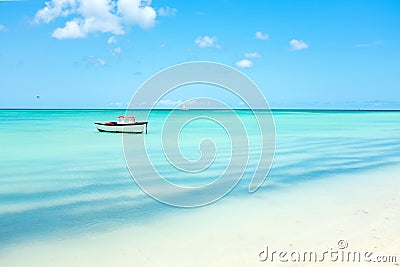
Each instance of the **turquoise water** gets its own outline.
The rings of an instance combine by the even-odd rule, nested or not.
[[[98,133],[92,122],[114,120],[116,116],[125,114],[123,110],[0,110],[0,142],[1,154],[0,169],[0,244],[4,246],[34,238],[58,237],[64,238],[72,234],[111,229],[128,224],[142,225],[149,221],[182,211],[160,203],[146,196],[133,181],[126,166],[122,146],[122,134]],[[282,110],[273,112],[276,128],[276,154],[273,166],[266,182],[256,194],[267,194],[271,190],[279,190],[289,185],[295,185],[305,180],[328,179],[335,174],[356,172],[399,163],[400,159],[400,112],[334,111],[307,111]],[[195,122],[183,130],[179,139],[183,155],[192,161],[200,157],[198,145],[203,138],[209,138],[215,141],[217,153],[214,161],[205,174],[199,174],[195,177],[188,177],[170,166],[162,154],[160,136],[160,130],[169,111],[161,110],[152,113],[149,119],[149,132],[146,137],[153,163],[159,167],[158,171],[177,184],[198,186],[212,181],[226,169],[229,156],[229,136],[236,132],[228,133],[212,122],[202,121]],[[257,143],[259,132],[256,128],[250,111],[238,110],[237,114],[243,120],[247,130],[251,152],[247,169],[243,180],[227,198],[221,200],[222,204],[231,197],[250,197],[247,191],[248,181],[256,166],[255,157],[259,150]],[[198,115],[212,116],[227,119],[225,111],[194,110],[180,113],[183,118]],[[141,119],[142,111],[137,111],[136,116]]]

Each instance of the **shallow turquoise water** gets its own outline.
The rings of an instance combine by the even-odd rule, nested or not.
[[[32,238],[54,236],[62,238],[74,233],[82,233],[104,229],[110,229],[126,224],[143,224],[147,221],[180,212],[177,208],[170,207],[153,200],[143,193],[133,181],[125,164],[121,134],[98,133],[92,122],[113,120],[116,116],[125,114],[123,110],[0,110],[0,148],[1,153],[0,168],[0,245],[6,245]],[[295,185],[305,180],[318,179],[328,179],[332,175],[367,170],[400,162],[400,112],[318,111],[300,111],[282,110],[273,112],[276,128],[277,147],[274,164],[266,182],[256,194],[268,194],[269,190],[279,190],[282,185]],[[182,153],[190,160],[196,160],[200,155],[197,144],[205,137],[215,141],[217,152],[213,165],[205,173],[192,177],[180,173],[169,165],[162,153],[160,137],[160,130],[169,111],[161,110],[152,113],[149,119],[149,133],[146,138],[150,145],[148,151],[159,171],[172,182],[183,185],[200,185],[214,180],[225,170],[229,156],[229,135],[220,126],[208,121],[198,121],[185,128],[179,138]],[[258,144],[259,132],[255,126],[251,112],[241,110],[236,113],[244,121],[249,139],[251,151],[248,168],[241,183],[222,201],[229,201],[229,197],[248,197],[247,187],[249,179],[256,166],[255,156],[259,151]],[[181,116],[204,115],[227,119],[225,111],[207,111],[196,110],[182,112]],[[142,111],[137,111],[136,115],[141,121]]]

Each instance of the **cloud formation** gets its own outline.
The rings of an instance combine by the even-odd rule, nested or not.
[[[269,35],[266,33],[260,32],[262,31],[258,31],[255,33],[255,37],[258,39],[263,40],[267,40],[269,39]]]
[[[97,58],[93,56],[88,56],[86,59],[87,62],[89,66],[100,67],[102,67],[106,65],[106,61],[105,60],[101,58]]]
[[[108,38],[107,43],[109,44],[113,44],[117,43],[117,40],[115,36],[112,36]]]
[[[113,55],[117,55],[121,53],[121,47],[117,47],[115,48],[114,48],[112,53]]]
[[[244,68],[251,68],[253,66],[253,62],[251,60],[247,59],[243,59],[241,60],[236,62],[235,64],[237,67]]]
[[[175,100],[165,99],[164,100],[160,100],[159,103],[163,105],[174,106],[178,105],[179,104],[183,102],[181,100],[173,101]]]
[[[124,104],[122,101],[120,102],[112,102],[111,101],[110,106],[122,107]]]
[[[214,47],[219,48],[220,46],[216,43],[217,39],[215,36],[211,37],[212,36],[198,36],[200,37],[196,38],[195,43],[201,48]]]
[[[158,14],[159,16],[170,17],[176,16],[177,12],[177,9],[176,8],[172,8],[168,6],[164,7],[162,7],[158,9]]]
[[[100,32],[120,35],[124,34],[127,29],[134,26],[138,26],[144,29],[150,28],[154,26],[156,17],[156,11],[150,6],[152,1],[134,0],[51,0],[45,3],[45,7],[41,9],[37,12],[33,21],[35,23],[50,23],[59,18],[67,18],[65,25],[54,30],[52,36],[58,39],[64,39],[85,38],[91,33]]]
[[[292,39],[289,44],[292,50],[301,50],[306,49],[310,46],[302,40]]]
[[[370,47],[382,45],[384,43],[381,41],[375,41],[368,43],[363,43],[357,44],[354,46],[359,47]]]
[[[261,56],[262,55],[256,52],[248,52],[250,53],[245,53],[244,56],[246,58],[260,58]]]

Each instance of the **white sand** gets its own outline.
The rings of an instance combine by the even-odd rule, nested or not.
[[[395,255],[400,264],[400,167],[391,167],[370,172],[351,175],[343,175],[286,187],[272,192],[258,192],[243,199],[235,198],[224,199],[218,203],[198,209],[179,212],[179,215],[164,219],[156,220],[143,227],[129,227],[112,232],[73,237],[66,240],[50,240],[45,243],[41,242],[17,245],[0,251],[0,266],[8,267],[17,266],[70,266],[76,267],[85,266],[256,266],[350,266],[354,264],[327,261],[318,264],[298,263],[260,262],[257,255],[268,245],[271,250],[303,251],[310,250],[321,252],[331,248],[338,250],[337,242],[342,239],[349,243],[348,251],[370,251],[377,255]],[[395,266],[395,263],[358,263],[354,266]]]

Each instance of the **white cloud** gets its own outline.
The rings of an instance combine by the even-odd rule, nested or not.
[[[176,15],[177,11],[177,9],[176,8],[172,8],[168,6],[164,7],[162,7],[158,9],[158,15],[161,16],[168,17],[172,17]]]
[[[116,55],[121,53],[121,47],[116,47],[118,48],[114,48],[113,51],[113,55]]]
[[[4,25],[0,24],[0,32],[2,32],[3,30],[3,32],[7,31],[7,29]]]
[[[106,61],[105,60],[101,58],[97,58],[93,56],[88,56],[86,60],[87,60],[88,64],[91,66],[98,67],[102,67],[106,65]]]
[[[57,39],[72,39],[81,38],[85,37],[87,33],[83,31],[82,26],[79,24],[82,24],[82,21],[78,19],[75,19],[71,21],[67,21],[64,27],[62,28],[58,28],[52,33],[52,37],[56,38]]]
[[[44,23],[48,23],[59,17],[65,17],[75,12],[77,7],[76,8],[77,1],[75,0],[50,0],[52,1],[45,2],[45,7],[39,10],[36,14],[34,20],[35,23],[44,22]]]
[[[382,45],[384,43],[381,41],[376,41],[368,43],[363,43],[357,44],[354,46],[359,47],[369,47]]]
[[[174,106],[179,104],[183,102],[180,100],[175,101],[168,99],[164,99],[166,100],[160,100],[159,103],[163,105]]]
[[[244,56],[246,58],[260,58],[261,56],[259,53],[255,52],[251,52],[249,53],[245,53]]]
[[[301,50],[306,49],[310,46],[302,40],[292,39],[289,44],[292,50]]]
[[[196,99],[192,99],[185,101],[182,104],[182,108],[184,104],[184,106],[190,109],[216,109],[227,108],[218,102],[209,99],[201,98],[194,98]]]
[[[155,19],[157,15],[155,10],[150,5],[152,1],[132,0],[51,0],[45,3],[45,7],[41,9],[37,12],[33,21],[36,23],[49,23],[61,17],[67,17],[68,19],[64,26],[58,28],[53,32],[52,36],[57,39],[78,38],[83,38],[88,36],[88,34],[97,32],[110,33],[117,35],[123,35],[127,29],[133,26],[138,26],[145,29],[153,27],[155,23]]]
[[[196,37],[195,42],[200,48],[213,47],[219,48],[220,46],[217,44],[216,43],[217,39],[214,35],[213,37],[209,36],[201,36],[197,38]]]
[[[264,40],[268,40],[269,39],[269,35],[266,33],[264,33],[260,31],[259,31],[255,33],[255,37],[258,39]]]
[[[242,68],[251,68],[253,66],[253,62],[251,60],[247,59],[243,59],[235,63],[236,66]]]
[[[110,36],[112,37],[108,38],[107,43],[110,44],[115,44],[117,41],[115,36]]]
[[[103,59],[100,58],[96,60],[95,66],[99,66],[100,67],[105,65],[106,63],[107,62]]]
[[[139,25],[140,27],[145,29],[153,27],[155,23],[156,12],[153,8],[148,5],[143,5],[142,0],[118,0],[117,7],[118,10],[117,13],[121,18],[122,22],[127,25]],[[151,1],[148,1],[147,4],[151,4]]]
[[[119,107],[123,106],[125,104],[122,102],[112,102],[111,101],[110,106],[114,106]]]

